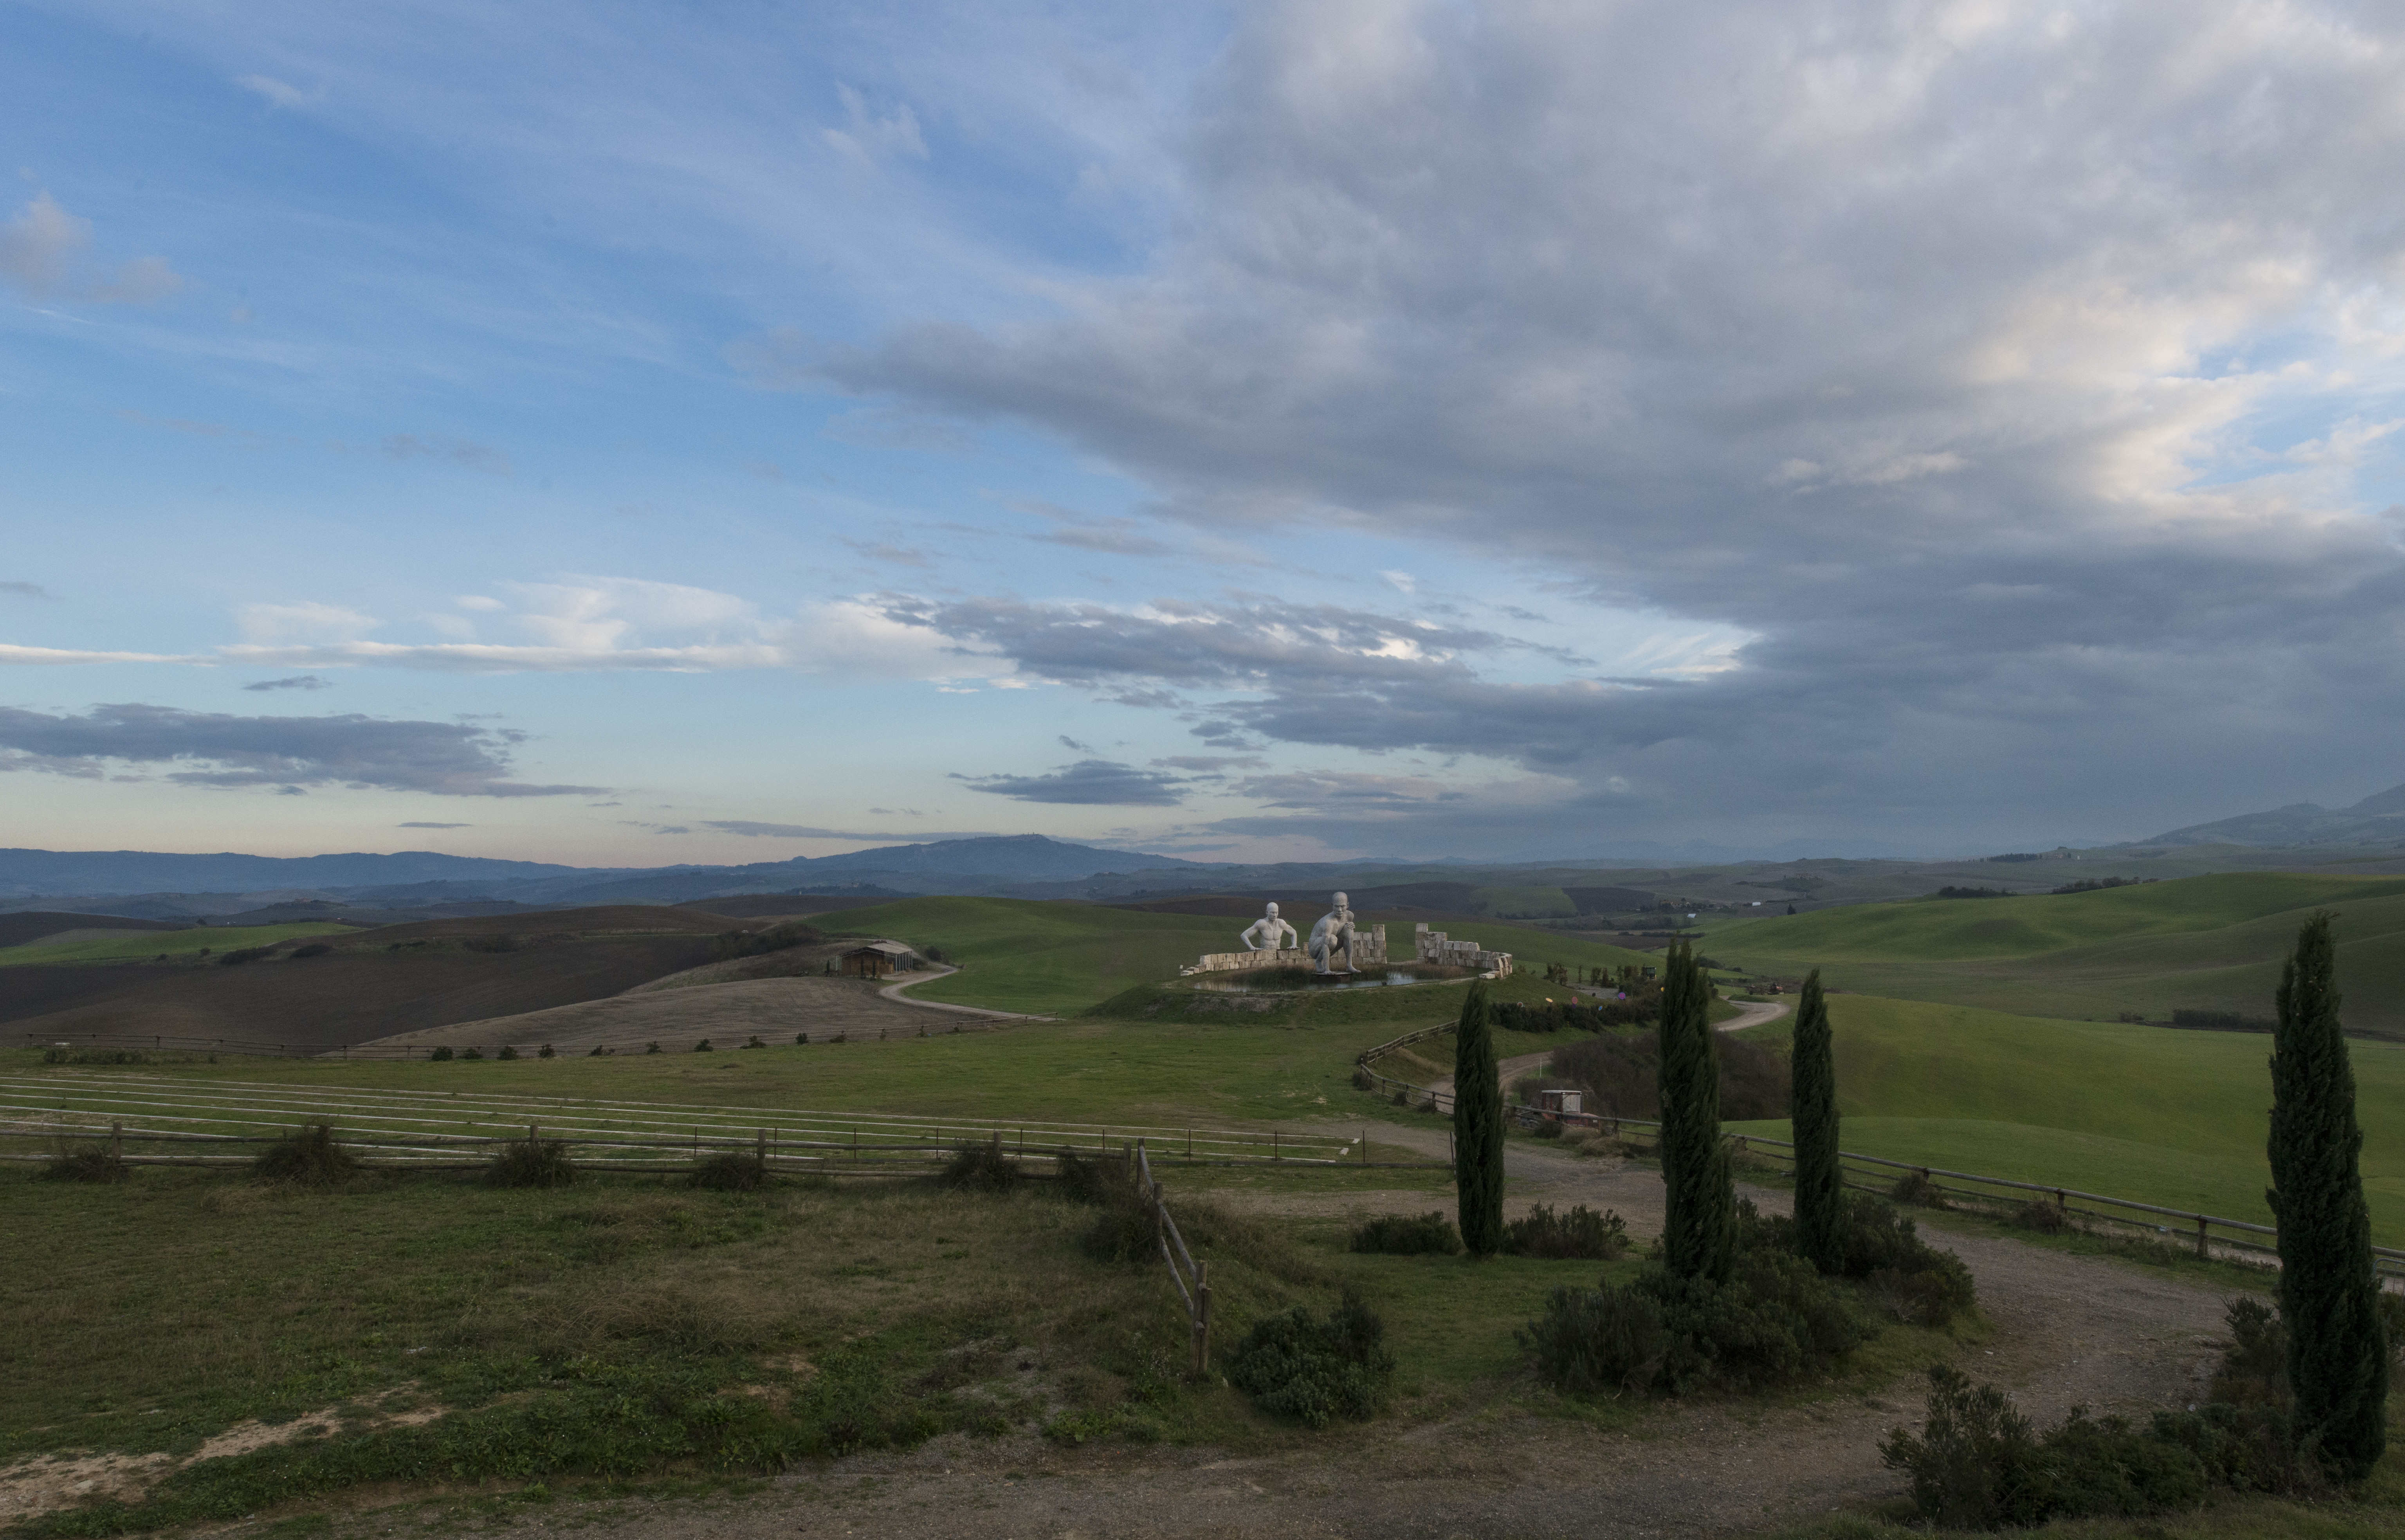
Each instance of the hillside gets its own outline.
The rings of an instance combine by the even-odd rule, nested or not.
[[[1723,963],[1793,977],[1818,965],[1832,987],[1867,994],[1978,1006],[2029,1015],[2109,1020],[2128,1012],[2163,1020],[2180,1007],[2269,1015],[2279,966],[2307,917],[2325,907],[2335,912],[2343,1014],[2350,1028],[2405,1031],[2405,878],[2242,872],[2082,893],[1978,900],[1916,900],[1720,924],[1709,929],[1705,946]]]
[[[556,912],[525,917],[435,920],[368,931],[316,926],[131,932],[123,939],[75,945],[75,961],[24,963],[0,972],[0,1035],[18,1043],[65,1038],[139,1043],[156,1037],[333,1048],[418,1029],[596,1000],[712,959],[714,935],[739,922],[691,910],[653,906]],[[302,958],[287,946],[272,959],[230,968],[196,952],[314,936],[328,951]],[[167,961],[120,960],[166,951]]]
[[[1015,1012],[1059,1013],[1083,1010],[1136,987],[1169,979],[1202,953],[1236,950],[1246,915],[1259,915],[1258,904],[1234,916],[1156,912],[1111,906],[1004,899],[927,898],[847,911],[817,921],[823,928],[889,934],[922,948],[935,946],[963,972],[912,988],[921,998]],[[1638,954],[1588,941],[1493,921],[1459,922],[1451,932],[1513,954],[1528,978],[1554,959],[1579,967],[1642,961]],[[1357,924],[1386,923],[1390,957],[1409,957],[1413,912],[1356,908]],[[1322,910],[1289,915],[1302,935]]]
[[[2271,1095],[2263,1038],[2113,1023],[2050,1020],[1956,1006],[1842,996],[1832,999],[1844,1148],[1861,1153],[2068,1186],[2269,1225],[2265,1149]],[[2405,1245],[2405,1045],[2360,1042],[2350,1046],[2365,1141],[2361,1159],[2378,1244]],[[1730,1124],[1731,1128],[1785,1136],[1785,1123]],[[1785,1022],[1758,1032],[1783,1037]]]

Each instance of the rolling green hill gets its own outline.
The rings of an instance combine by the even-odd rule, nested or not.
[[[2268,1224],[2266,1146],[2270,1098],[2267,1037],[2109,1023],[2039,1019],[1964,1007],[1841,995],[1832,1000],[1845,1148],[1862,1153],[2065,1186]],[[2405,1246],[2405,1044],[2351,1043],[2364,1135],[2363,1168],[2378,1243]],[[1729,1126],[1786,1138],[1783,1122]],[[1785,1023],[1756,1031],[1783,1034]]]
[[[935,946],[963,972],[913,987],[919,998],[1017,1012],[1047,1014],[1080,1011],[1142,985],[1168,980],[1202,953],[1237,949],[1243,922],[1218,917],[1149,912],[1072,903],[932,896],[848,911],[817,923],[851,932],[887,934],[920,947]],[[1514,954],[1524,977],[1542,990],[1541,969],[1552,960],[1581,968],[1651,960],[1636,952],[1500,922],[1478,921],[1449,931]],[[1409,956],[1413,926],[1387,920],[1389,956]],[[1397,990],[1399,1015],[1425,1012],[1407,999],[1420,991]],[[1363,923],[1378,921],[1377,912],[1368,911]],[[1297,928],[1307,934],[1308,917]]]
[[[2349,1027],[2405,1031],[2405,878],[2256,873],[2210,875],[2075,894],[1976,900],[1914,900],[1728,923],[1711,929],[1707,946],[1722,962],[1793,976],[1819,965],[1832,987],[1861,993],[1986,1007],[2026,1015],[2109,1019],[2130,1011],[2160,1020],[2183,1006],[2269,1016],[2278,969],[2304,921],[2319,908],[2338,914],[2339,980]]]
[[[120,935],[51,945],[36,943],[0,949],[0,967],[49,964],[126,962],[166,956],[191,957],[206,951],[218,955],[238,949],[267,945],[285,940],[323,935],[359,935],[355,928],[320,921],[258,927],[206,927],[167,931],[130,931]]]

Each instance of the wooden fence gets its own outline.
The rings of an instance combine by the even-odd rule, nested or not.
[[[1208,1261],[1197,1262],[1189,1253],[1163,1199],[1160,1183],[1152,1175],[1146,1145],[1141,1141],[1133,1146],[1134,1175],[1155,1218],[1157,1240],[1164,1261],[1188,1309],[1191,1373],[1199,1378],[1206,1373],[1212,1310],[1212,1293],[1208,1279]]]
[[[445,1043],[393,1043],[387,1042],[338,1044],[162,1034],[23,1032],[17,1035],[26,1048],[186,1056],[351,1060],[428,1060],[437,1048],[448,1048],[455,1056],[473,1050],[486,1059],[499,1058],[505,1049],[517,1059],[538,1058],[546,1044],[539,1041],[456,1040]],[[950,1013],[917,1024],[916,1028],[880,1028],[872,1035],[865,1030],[805,1033],[806,1044],[780,1035],[762,1042],[763,1034],[742,1033],[741,1039],[685,1037],[612,1041],[602,1044],[580,1038],[573,1047],[555,1050],[556,1057],[601,1057],[598,1054],[642,1056],[654,1050],[666,1054],[695,1052],[699,1042],[710,1042],[710,1052],[791,1046],[830,1046],[996,1031],[1017,1024],[1006,1017]]]
[[[2247,1260],[2276,1262],[2277,1227],[2054,1185],[1957,1171],[1913,1162],[1841,1151],[1847,1186],[1885,1195],[1909,1172],[1943,1195],[1990,1207],[2049,1199],[2064,1216],[2077,1215],[2123,1228],[2191,1240],[2199,1259],[2219,1253]],[[1452,1111],[1451,1095],[1379,1073],[1371,1064],[1393,1049],[1456,1029],[1446,1025],[1405,1034],[1364,1052],[1357,1060],[1357,1084],[1383,1094],[1391,1093],[1400,1104],[1424,1106],[1447,1114]],[[1590,1113],[1562,1113],[1515,1103],[1506,1109],[1526,1128],[1551,1121],[1616,1136],[1660,1128],[1658,1121]],[[1724,1133],[1737,1154],[1756,1156],[1793,1174],[1793,1142],[1759,1135]],[[2405,1250],[2373,1247],[2375,1267],[2384,1278],[2405,1281]],[[1860,1179],[1882,1174],[1880,1182]]]

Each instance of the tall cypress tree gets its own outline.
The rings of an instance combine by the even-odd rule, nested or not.
[[[1803,986],[1793,1034],[1791,1108],[1796,1173],[1794,1210],[1797,1252],[1825,1274],[1842,1268],[1843,1189],[1839,1160],[1839,1118],[1835,1103],[1833,1039],[1819,969],[1814,969]]]
[[[1457,1029],[1454,1094],[1455,1155],[1460,1231],[1466,1250],[1473,1256],[1490,1256],[1500,1249],[1503,1229],[1504,1147],[1504,1112],[1487,996],[1483,982],[1474,982],[1467,993]]]
[[[1662,1106],[1661,1155],[1666,1191],[1664,1246],[1666,1269],[1673,1278],[1725,1281],[1733,1271],[1735,1229],[1734,1187],[1730,1156],[1719,1135],[1720,1081],[1718,1045],[1709,1018],[1710,986],[1689,944],[1681,940],[1671,947],[1665,968],[1661,1005],[1659,1088]]]
[[[2355,1112],[2355,1084],[2338,1010],[2330,916],[2321,913],[2306,924],[2278,985],[2269,1156],[2274,1185],[2267,1195],[2277,1220],[2281,1309],[2287,1330],[2295,1430],[2300,1445],[2342,1479],[2362,1479],[2384,1450],[2384,1406],[2388,1386],[2388,1351],[2376,1306],[2378,1290],[2358,1162],[2362,1136]]]

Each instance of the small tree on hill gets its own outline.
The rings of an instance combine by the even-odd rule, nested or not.
[[[2384,1451],[2388,1362],[2358,1159],[2362,1138],[2355,1112],[2355,1085],[2338,1011],[2330,916],[2322,913],[2305,924],[2277,989],[2269,1158],[2274,1185],[2267,1195],[2278,1224],[2281,1311],[2288,1331],[2289,1377],[2295,1398],[2294,1426],[2300,1448],[2344,1480],[2367,1477]]]
[[[1835,1103],[1833,1039],[1819,969],[1813,970],[1805,981],[1798,1005],[1792,1062],[1792,1117],[1796,1171],[1794,1211],[1797,1251],[1823,1273],[1837,1271],[1842,1265],[1843,1185],[1839,1163],[1839,1118]]]
[[[1671,947],[1664,972],[1660,1024],[1661,1157],[1667,1196],[1663,1241],[1666,1270],[1674,1278],[1727,1281],[1734,1267],[1735,1207],[1731,1158],[1719,1135],[1719,1054],[1709,1014],[1711,988],[1689,945],[1681,940]]]
[[[1492,1036],[1491,1013],[1484,982],[1472,983],[1465,1000],[1457,1029],[1454,1095],[1455,1160],[1458,1198],[1458,1224],[1465,1248],[1473,1257],[1492,1255],[1501,1248],[1504,1170],[1504,1113],[1498,1064]]]

